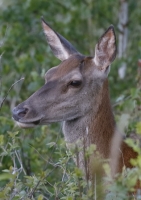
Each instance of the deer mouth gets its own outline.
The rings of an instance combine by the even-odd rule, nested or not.
[[[36,126],[40,124],[40,120],[35,120],[37,121],[29,122],[24,122],[16,121],[17,125],[22,128],[31,128]]]
[[[31,123],[35,124],[33,125],[37,125],[40,124],[40,120],[37,120]]]
[[[22,120],[18,120],[14,119],[19,127],[24,128],[30,128],[31,126],[31,128],[36,126],[40,124],[41,120],[41,118],[33,121],[25,121],[21,119]]]

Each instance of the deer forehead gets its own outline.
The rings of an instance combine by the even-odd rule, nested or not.
[[[84,60],[84,56],[79,55],[75,54],[77,55],[73,55],[69,58],[65,60],[57,66],[52,68],[46,72],[45,77],[45,79],[49,80],[62,79],[64,77],[70,77],[68,76],[72,77],[72,76],[77,79],[79,75],[78,75],[80,70],[80,66],[83,60]]]

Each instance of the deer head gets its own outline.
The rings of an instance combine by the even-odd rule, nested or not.
[[[26,100],[13,109],[13,117],[15,121],[17,121],[18,125],[25,128],[28,127],[33,127],[37,125],[42,125],[54,122],[69,121],[77,119],[82,117],[93,111],[93,113],[96,113],[100,102],[99,94],[100,90],[104,83],[107,78],[110,68],[111,62],[115,59],[116,53],[115,35],[113,26],[110,26],[106,32],[102,35],[95,48],[95,56],[85,56],[78,52],[66,39],[56,32],[42,19],[42,24],[47,41],[50,46],[52,51],[57,58],[61,60],[61,63],[57,66],[52,68],[46,72],[45,77],[45,84],[37,91],[33,94]]]

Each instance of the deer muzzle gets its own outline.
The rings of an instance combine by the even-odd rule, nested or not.
[[[13,116],[13,118],[17,123],[20,127],[25,128],[33,127],[39,124],[41,119],[42,118],[37,117],[39,118],[36,117],[32,119],[28,120],[30,119],[26,119],[27,114],[28,116],[29,110],[27,107],[21,107],[21,108],[17,106],[17,107],[14,108],[12,112]]]

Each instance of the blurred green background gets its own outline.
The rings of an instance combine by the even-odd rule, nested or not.
[[[8,152],[13,152],[18,148],[27,175],[38,175],[47,170],[52,170],[53,167],[65,153],[65,148],[61,131],[60,125],[56,124],[47,127],[45,126],[27,130],[22,130],[16,126],[11,116],[11,111],[14,106],[26,99],[44,83],[44,74],[50,68],[60,63],[59,59],[55,58],[46,42],[41,25],[41,16],[58,32],[71,42],[80,52],[86,55],[94,55],[94,47],[99,38],[108,27],[112,24],[114,25],[117,39],[117,46],[119,46],[119,36],[122,35],[120,28],[122,22],[120,20],[122,3],[125,1],[119,0],[115,1],[111,0],[72,0],[68,1],[54,0],[0,0],[0,53],[1,57],[0,62],[0,101],[2,102],[12,84],[24,76],[25,80],[20,82],[13,87],[9,93],[0,111],[0,135],[4,135],[0,141],[8,153],[3,156],[4,149],[1,150],[0,170],[9,169],[13,164],[13,155]],[[116,116],[117,121],[124,120],[127,122],[127,133],[133,131],[135,127],[134,124],[140,121],[139,101],[139,96],[138,92],[140,88],[138,70],[138,61],[141,57],[141,1],[127,0],[126,2],[128,7],[127,16],[127,23],[123,26],[128,31],[127,44],[123,57],[118,56],[112,65],[109,77],[109,81],[111,98]],[[61,180],[60,169],[55,169],[55,174],[50,174],[48,182],[54,184],[56,180]],[[126,63],[126,72],[123,79],[120,77],[118,72],[123,63]],[[15,144],[13,140],[9,132],[15,132],[19,131]],[[7,179],[0,182],[0,187],[2,187],[7,183]],[[9,143],[18,145],[10,149]],[[14,158],[18,168],[19,166],[19,160]],[[69,166],[74,165],[70,161]],[[23,175],[20,174],[22,180]],[[132,122],[130,125],[130,119]]]

